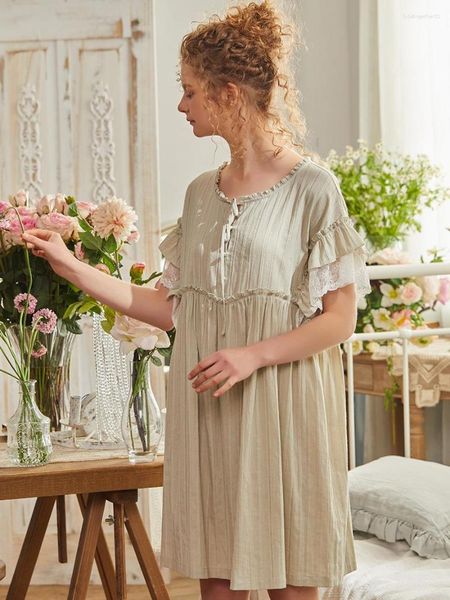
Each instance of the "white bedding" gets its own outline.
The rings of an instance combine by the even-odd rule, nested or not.
[[[346,576],[341,587],[330,589],[324,592],[321,600],[450,600],[450,559],[442,560],[438,559],[422,558],[412,551],[405,542],[387,543],[369,535],[355,534],[355,546],[357,558],[358,569]]]

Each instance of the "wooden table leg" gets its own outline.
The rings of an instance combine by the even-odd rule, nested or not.
[[[425,433],[424,424],[425,416],[423,407],[418,407],[415,402],[415,395],[413,392],[410,396],[410,417],[411,439],[411,457],[413,458],[425,460]]]
[[[102,493],[93,493],[88,496],[87,505],[83,520],[83,524],[78,547],[68,595],[68,600],[85,600],[87,593],[89,581],[100,532],[104,508],[106,500]]]
[[[67,547],[66,524],[65,496],[58,496],[56,502],[57,524],[58,552],[58,559],[60,563],[67,563]]]
[[[25,599],[30,582],[48,524],[56,499],[56,497],[38,497],[36,502],[19,557],[7,595],[5,600],[21,600]]]
[[[115,554],[116,580],[116,588],[117,600],[126,600],[127,596],[126,581],[125,541],[125,531],[124,504],[114,503],[114,532]]]
[[[135,502],[124,504],[126,520],[125,524],[139,562],[151,596],[152,600],[170,600],[169,596],[145,528]]]
[[[115,574],[114,567],[107,543],[102,528],[100,528],[95,555],[95,559],[102,583],[106,599],[107,600],[116,600],[115,581]],[[87,495],[80,495],[77,496],[81,512],[83,516],[85,515],[87,506]]]

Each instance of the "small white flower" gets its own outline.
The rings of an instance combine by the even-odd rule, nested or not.
[[[402,295],[403,287],[394,288],[391,284],[384,283],[380,285],[380,290],[383,295],[382,297],[381,304],[384,307],[389,307],[395,304],[402,304],[401,293]]]
[[[353,354],[354,355],[360,354],[363,350],[363,342],[360,340],[356,340],[351,343]],[[344,344],[344,349],[346,353],[347,351],[347,344]]]
[[[373,354],[379,351],[380,347],[381,347],[379,343],[374,341],[369,341],[371,342],[367,342],[366,347],[367,351]]]
[[[363,332],[366,333],[373,333],[375,331],[373,326],[370,324],[366,324],[363,329]]]
[[[386,308],[381,308],[379,309],[374,309],[371,311],[373,320],[374,326],[378,329],[389,331],[395,328],[394,324],[389,312]]]

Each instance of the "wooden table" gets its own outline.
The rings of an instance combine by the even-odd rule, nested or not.
[[[355,393],[384,397],[384,389],[392,386],[392,380],[388,370],[386,360],[382,359],[373,360],[368,352],[354,355],[354,385]],[[411,458],[425,459],[425,430],[424,426],[425,420],[424,407],[417,406],[415,402],[415,394],[410,392],[410,423],[411,445]],[[395,377],[399,385],[399,390],[394,396],[396,400],[395,415],[396,444],[392,448],[392,454],[403,454],[403,433],[402,390],[402,382],[401,377]],[[450,400],[450,392],[441,391],[440,400]]]
[[[107,600],[122,600],[127,597],[125,567],[125,526],[129,535],[145,578],[152,600],[169,600],[168,594],[137,506],[137,490],[142,488],[159,487],[163,486],[163,459],[159,457],[152,463],[130,464],[128,459],[114,459],[52,463],[41,467],[29,468],[0,468],[0,500],[37,497],[34,509],[7,595],[7,600],[21,600],[25,598],[53,508],[56,502],[68,494],[76,494],[83,514],[83,522],[67,600],[85,600],[93,563],[95,558]],[[101,526],[106,499],[114,504],[115,570]]]

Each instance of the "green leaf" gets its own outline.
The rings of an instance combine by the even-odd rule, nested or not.
[[[108,253],[113,253],[117,250],[118,246],[117,247],[117,242],[114,236],[111,234],[106,240],[103,246],[104,250]]]
[[[101,239],[94,235],[89,232],[80,232],[79,235],[80,239],[85,247],[92,250],[101,250],[102,246],[102,242]]]
[[[82,334],[82,331],[79,324],[77,320],[71,319],[73,320],[65,320],[63,321],[65,326],[66,326],[67,331],[77,335]]]
[[[163,365],[162,364],[161,360],[157,357],[153,355],[151,355],[150,358],[151,362],[157,366],[159,367]]]

